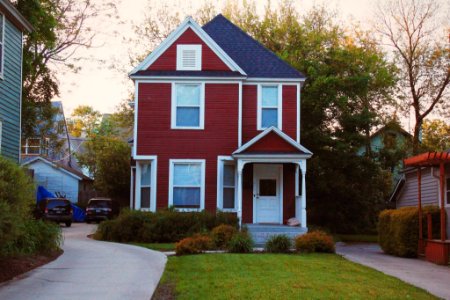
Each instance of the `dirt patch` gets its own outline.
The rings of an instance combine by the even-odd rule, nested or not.
[[[7,281],[27,272],[42,265],[46,264],[54,260],[60,256],[64,252],[61,250],[46,254],[40,254],[34,255],[13,257],[0,259],[0,283]]]
[[[175,284],[170,282],[161,283],[160,281],[151,299],[152,300],[172,300],[176,298],[175,295]]]

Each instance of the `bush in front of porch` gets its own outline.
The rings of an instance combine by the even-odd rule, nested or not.
[[[215,227],[221,224],[227,224],[237,228],[238,226],[238,220],[235,214],[220,212],[213,214],[205,211],[199,212],[181,212],[170,209],[154,212],[131,211],[127,210],[123,211],[116,219],[103,222],[99,225],[94,238],[101,240],[130,243],[164,243],[177,242],[184,238],[191,236],[197,233],[204,233],[209,232]]]

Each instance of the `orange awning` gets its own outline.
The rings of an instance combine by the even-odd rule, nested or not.
[[[411,167],[432,166],[436,166],[441,164],[442,163],[450,163],[450,153],[448,152],[428,152],[404,159],[404,163],[405,167]]]

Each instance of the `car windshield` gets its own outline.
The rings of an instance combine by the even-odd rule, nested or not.
[[[51,209],[59,207],[66,207],[70,205],[69,201],[67,200],[53,199],[51,199],[47,201],[47,208]]]
[[[91,200],[88,205],[88,207],[108,208],[112,207],[111,206],[111,201],[107,200]]]

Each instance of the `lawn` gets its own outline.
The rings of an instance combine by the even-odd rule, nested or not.
[[[338,255],[328,254],[289,255],[279,254],[208,254],[176,257],[169,257],[164,274],[153,299],[170,299],[172,295],[177,299],[374,299],[437,299],[425,291],[407,284],[395,278],[369,268],[348,261]]]
[[[144,247],[152,250],[163,251],[174,251],[175,249],[175,243],[131,243],[134,245]]]

